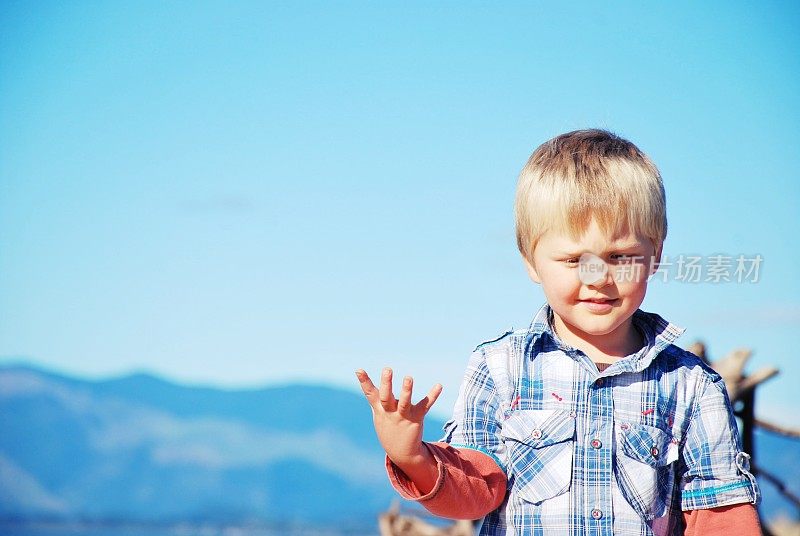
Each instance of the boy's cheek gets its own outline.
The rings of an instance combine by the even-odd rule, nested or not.
[[[630,283],[635,284],[646,283],[651,275],[656,271],[652,268],[652,257],[637,259],[635,262],[621,263],[613,267],[613,271],[614,281],[618,284]]]
[[[539,275],[538,271],[535,266],[528,261],[528,260],[523,258],[524,265],[528,274],[530,278],[534,283],[541,284],[541,278]]]

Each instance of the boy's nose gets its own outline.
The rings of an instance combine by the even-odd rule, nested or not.
[[[590,288],[595,289],[599,289],[609,285],[613,282],[613,272],[610,270],[606,270],[602,276],[598,278],[594,281],[590,283],[585,284]]]

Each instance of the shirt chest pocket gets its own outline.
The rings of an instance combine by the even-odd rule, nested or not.
[[[572,476],[573,454],[575,430],[575,419],[567,412],[550,410],[521,410],[514,413],[503,422],[502,432],[508,459],[509,489],[527,502],[538,503],[569,491]]]
[[[676,464],[672,463],[678,459],[678,446],[670,434],[659,428],[640,424],[620,424],[616,430],[617,450],[615,474],[621,493],[637,513],[647,520],[668,515],[673,494]]]

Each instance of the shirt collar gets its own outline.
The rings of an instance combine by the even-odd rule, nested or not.
[[[619,361],[620,367],[617,371],[640,371],[645,369],[663,349],[674,343],[685,331],[685,329],[666,320],[658,314],[637,309],[634,313],[632,319],[633,324],[643,336],[645,343],[643,347],[634,354]],[[551,306],[545,302],[534,317],[529,327],[529,333],[533,338],[532,343],[544,335],[548,336],[557,347],[569,355],[574,357],[575,349],[560,340],[553,328],[553,312]]]

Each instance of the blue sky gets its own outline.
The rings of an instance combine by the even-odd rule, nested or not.
[[[385,363],[415,377],[421,389],[440,381],[446,389],[435,411],[448,415],[471,349],[510,327],[524,328],[545,298],[527,278],[514,241],[512,206],[516,176],[533,148],[554,135],[577,128],[604,127],[631,139],[657,162],[665,179],[670,225],[665,254],[763,256],[757,283],[652,282],[643,307],[687,328],[680,345],[703,339],[715,358],[741,346],[755,350],[749,369],[777,365],[783,372],[759,393],[758,413],[778,422],[800,425],[800,365],[795,348],[800,318],[797,247],[800,156],[800,7],[791,3],[691,5],[479,3],[51,2],[5,2],[0,10],[0,361],[26,361],[73,374],[100,378],[144,369],[184,383],[242,387],[301,381],[357,388],[352,370],[361,366],[375,375]]]

